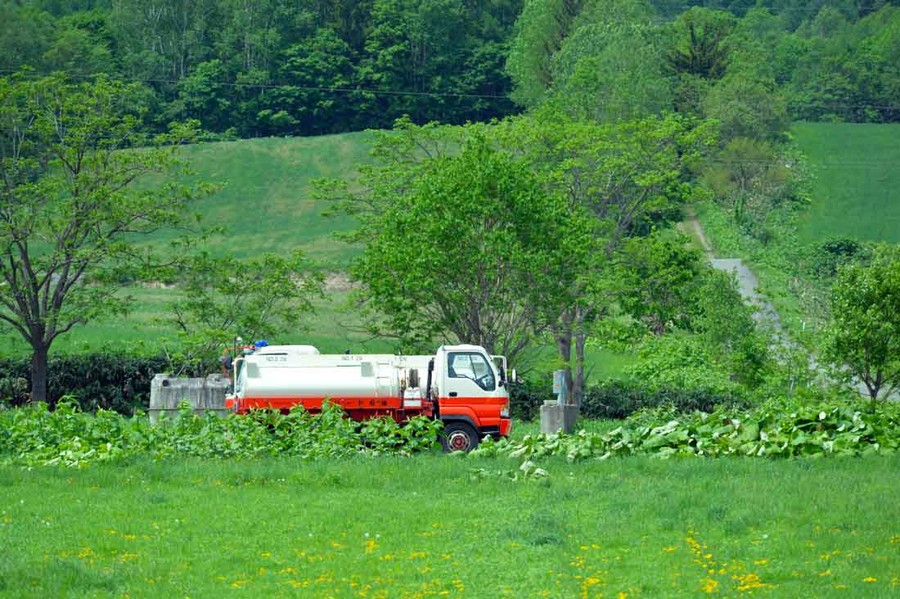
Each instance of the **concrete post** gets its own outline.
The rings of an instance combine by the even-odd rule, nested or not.
[[[568,392],[566,381],[565,371],[559,370],[554,372],[553,390],[557,395],[557,401],[545,401],[540,410],[541,418],[541,434],[555,434],[561,430],[567,434],[572,432],[579,415],[579,407],[569,403]]]
[[[185,400],[194,408],[194,412],[198,414],[211,410],[220,415],[225,415],[227,411],[224,404],[225,397],[231,389],[231,382],[224,374],[213,374],[204,378],[188,378],[174,377],[164,374],[156,374],[151,382],[150,406],[148,411],[151,423],[156,425],[161,414],[165,414],[170,418],[175,416],[181,403]]]

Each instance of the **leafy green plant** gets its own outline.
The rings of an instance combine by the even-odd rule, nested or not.
[[[516,442],[503,441],[479,447],[471,453],[475,456],[507,455],[512,458],[533,460],[553,456],[564,456],[569,462],[590,458],[608,459],[615,456],[648,455],[664,458],[677,456],[708,457],[740,456],[780,458],[791,457],[818,457],[830,455],[862,455],[896,453],[900,447],[900,404],[884,404],[875,412],[862,410],[855,404],[836,402],[803,404],[786,400],[774,400],[748,410],[720,407],[710,412],[678,413],[671,405],[640,412],[615,429],[605,432],[578,431],[572,434],[528,435]]]
[[[374,419],[360,424],[345,417],[339,406],[327,403],[321,413],[313,415],[298,408],[286,415],[266,410],[255,411],[246,416],[230,415],[224,418],[208,413],[198,416],[188,404],[183,403],[177,416],[169,420],[163,418],[160,426],[151,426],[147,418],[140,413],[130,418],[102,409],[93,414],[83,412],[74,398],[62,398],[52,412],[44,403],[0,412],[0,459],[30,465],[57,465],[80,467],[94,462],[142,456],[164,459],[189,456],[205,458],[245,458],[286,455],[307,459],[320,458],[344,458],[360,455],[403,455],[437,448],[440,422],[424,418],[415,418],[402,425],[387,419]]]

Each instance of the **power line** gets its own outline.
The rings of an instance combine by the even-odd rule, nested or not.
[[[210,85],[243,89],[278,90],[296,90],[326,92],[348,94],[364,94],[394,96],[470,98],[475,99],[488,99],[509,100],[508,95],[498,94],[481,94],[465,92],[445,92],[423,91],[393,90],[383,90],[370,88],[329,86],[321,86],[299,85],[288,83],[254,83],[234,82],[217,80],[213,81],[206,80]],[[160,84],[176,85],[187,79],[110,77],[112,80],[125,83]],[[90,81],[95,75],[87,75],[73,74],[62,71],[70,78],[76,81]],[[35,76],[29,78],[33,80],[51,74],[31,71]],[[0,69],[0,73],[13,74],[20,72],[14,69]]]

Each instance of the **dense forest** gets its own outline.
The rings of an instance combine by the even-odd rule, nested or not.
[[[582,109],[606,119],[664,110],[700,113],[722,119],[735,103],[770,107],[750,126],[779,128],[787,119],[886,122],[900,121],[900,10],[892,0],[763,0],[653,1],[519,0],[1,0],[0,5],[0,74],[65,72],[79,80],[102,72],[116,79],[144,84],[148,124],[157,128],[172,120],[199,119],[205,131],[235,137],[325,134],[388,126],[405,113],[415,122],[437,121],[454,124],[506,116],[536,105],[559,93],[583,97]]]

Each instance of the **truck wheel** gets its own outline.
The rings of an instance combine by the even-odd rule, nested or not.
[[[479,442],[479,438],[474,428],[467,423],[455,421],[446,423],[440,439],[445,452],[452,452],[461,451],[468,452],[476,448]]]

